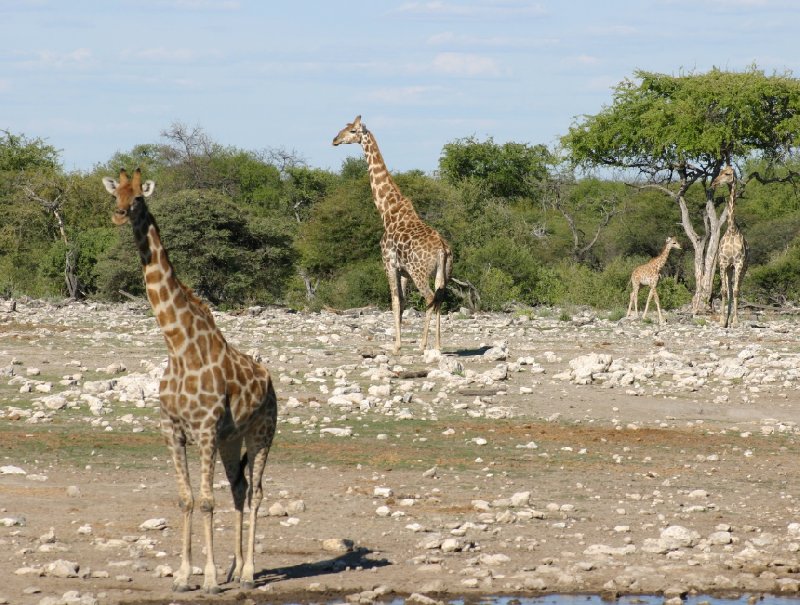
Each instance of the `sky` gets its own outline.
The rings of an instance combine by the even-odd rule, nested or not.
[[[467,137],[553,146],[582,115],[595,114],[612,101],[612,87],[640,70],[674,74],[708,71],[713,67],[739,72],[754,64],[768,73],[800,72],[800,5],[794,0],[68,0],[0,0],[0,130],[41,138],[58,149],[66,170],[87,171],[137,144],[162,142],[161,133],[177,122],[201,129],[217,143],[254,151],[280,149],[293,152],[311,166],[338,171],[345,157],[361,155],[353,146],[331,147],[332,138],[358,114],[375,136],[390,170],[435,172],[444,144]]]

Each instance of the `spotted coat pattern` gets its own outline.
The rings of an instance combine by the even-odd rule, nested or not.
[[[638,317],[638,293],[641,285],[649,285],[649,291],[642,319],[646,317],[651,299],[655,299],[660,325],[663,321],[657,289],[657,285],[660,278],[660,273],[667,261],[671,249],[681,249],[679,242],[673,237],[668,237],[661,253],[650,261],[635,268],[632,273],[630,280],[632,288],[627,312],[627,316]]]
[[[748,245],[744,236],[737,226],[735,219],[735,211],[737,179],[733,167],[728,164],[711,183],[712,190],[725,183],[729,186],[729,196],[727,202],[727,229],[719,243],[719,266],[721,281],[721,302],[720,325],[724,327],[734,327],[738,325],[738,302],[740,286],[747,268]]]
[[[436,348],[441,349],[441,330],[440,309],[452,270],[452,252],[446,240],[434,229],[425,223],[416,212],[411,201],[402,194],[387,168],[374,136],[357,116],[353,122],[346,125],[333,140],[333,145],[348,144],[361,144],[367,161],[373,198],[384,225],[384,233],[380,243],[383,263],[390,287],[395,327],[395,354],[399,352],[401,345],[400,327],[402,314],[406,301],[407,282],[410,278],[426,301],[427,308],[421,343],[421,350],[427,349],[428,334],[431,317],[435,312],[436,324]],[[429,286],[432,278],[435,287]]]
[[[236,513],[234,558],[228,577],[246,586],[253,586],[254,565],[253,561],[257,511],[262,498],[262,476],[276,427],[277,401],[271,378],[267,368],[231,346],[216,326],[210,310],[192,291],[178,280],[161,240],[158,228],[144,201],[154,190],[153,181],[141,182],[141,171],[137,169],[131,180],[123,169],[117,181],[109,177],[103,179],[106,189],[116,197],[116,208],[112,219],[115,224],[131,223],[142,264],[147,296],[167,344],[168,363],[160,383],[161,429],[172,455],[178,479],[179,504],[184,516],[181,566],[174,576],[173,588],[178,591],[187,590],[191,570],[191,520],[194,504],[186,455],[186,443],[197,443],[201,465],[199,507],[203,515],[206,553],[203,589],[210,593],[218,592],[213,546],[213,478],[216,456],[219,451],[231,489]],[[246,499],[250,504],[248,545],[245,558],[242,552],[243,511]],[[243,442],[247,453],[242,457]]]

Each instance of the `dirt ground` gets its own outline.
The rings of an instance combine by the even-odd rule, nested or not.
[[[576,311],[531,310],[510,314],[450,314],[443,320],[443,357],[423,357],[416,349],[422,321],[414,314],[404,322],[404,349],[392,357],[391,317],[384,312],[306,314],[258,307],[239,314],[217,314],[218,324],[233,345],[260,356],[273,374],[279,398],[280,423],[267,468],[256,542],[257,588],[247,592],[225,583],[221,594],[172,593],[170,573],[179,566],[181,528],[174,472],[156,425],[157,403],[151,387],[122,391],[125,376],[138,375],[153,386],[166,353],[154,319],[146,306],[20,301],[14,312],[0,312],[0,603],[289,602],[340,599],[363,603],[417,592],[437,601],[462,596],[580,592],[605,594],[796,593],[800,582],[799,448],[800,396],[800,332],[792,318],[748,317],[739,328],[724,330],[710,322],[672,315],[664,326]],[[216,476],[215,551],[221,582],[232,551],[232,502],[219,464]],[[589,354],[605,355],[617,365],[579,383],[569,362]],[[200,513],[195,515],[194,566],[204,563]],[[615,367],[633,378],[608,379]],[[159,529],[141,528],[152,519],[163,519]]]

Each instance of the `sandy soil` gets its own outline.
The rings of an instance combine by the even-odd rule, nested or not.
[[[387,312],[300,314],[278,309],[253,309],[241,314],[217,314],[218,324],[234,346],[260,355],[275,377],[282,417],[268,466],[257,534],[257,588],[246,593],[227,583],[221,595],[172,594],[169,572],[179,564],[180,523],[173,470],[155,423],[157,401],[146,387],[134,397],[117,385],[100,394],[95,383],[139,374],[152,384],[166,353],[152,314],[142,305],[54,304],[28,300],[0,317],[0,463],[0,587],[0,603],[102,603],[326,600],[334,596],[357,602],[420,593],[438,601],[464,595],[564,592],[685,594],[689,592],[797,592],[800,578],[800,528],[797,502],[800,332],[791,319],[747,318],[742,327],[725,331],[707,322],[672,315],[665,326],[580,313],[568,318],[544,309],[515,314],[449,315],[443,322],[444,356],[423,358],[416,349],[421,323],[417,315],[405,321],[403,354],[391,357],[391,318]],[[222,581],[232,549],[232,505],[222,471],[217,467],[216,559]],[[616,365],[578,385],[569,362],[588,354],[607,355]],[[195,516],[194,565],[202,565],[201,521]],[[150,519],[165,519],[164,529],[140,529]],[[46,397],[62,393],[68,405],[47,404]],[[608,380],[615,367],[635,378]],[[64,572],[58,560],[77,563],[76,573]],[[91,392],[106,407],[90,412]],[[485,353],[500,344],[498,359]]]

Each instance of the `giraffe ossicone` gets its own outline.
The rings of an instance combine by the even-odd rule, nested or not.
[[[263,498],[262,477],[277,422],[277,399],[268,368],[229,345],[218,328],[208,307],[186,286],[178,280],[161,240],[157,226],[144,201],[156,189],[153,181],[142,182],[138,167],[131,178],[121,169],[118,180],[108,177],[103,178],[104,187],[117,199],[112,221],[118,225],[131,224],[142,264],[147,296],[166,341],[168,360],[159,388],[162,433],[170,449],[178,478],[179,502],[183,517],[181,565],[174,575],[173,590],[188,591],[191,572],[191,524],[194,502],[187,463],[186,444],[192,442],[198,445],[201,465],[199,507],[202,512],[206,554],[203,588],[208,593],[219,593],[213,547],[213,476],[217,453],[221,458],[231,489],[235,509],[234,558],[226,581],[237,580],[244,589],[254,587],[254,551],[257,512]],[[250,505],[247,550],[242,552],[243,516],[246,500]],[[242,444],[247,452],[242,456]]]
[[[384,234],[380,243],[383,263],[390,287],[395,329],[394,354],[398,353],[401,347],[401,319],[406,300],[407,281],[411,279],[425,300],[426,310],[421,345],[423,352],[427,347],[428,335],[431,318],[435,313],[436,327],[436,348],[441,350],[441,306],[452,271],[452,253],[448,243],[437,231],[425,223],[416,212],[411,201],[402,194],[387,168],[374,136],[363,123],[360,115],[342,129],[333,140],[333,145],[348,144],[360,144],[367,160],[373,199],[384,224]],[[429,286],[432,278],[434,287]]]
[[[638,318],[638,293],[641,285],[649,285],[649,291],[642,319],[646,318],[651,299],[655,300],[660,325],[663,320],[657,289],[657,285],[660,278],[660,273],[667,261],[671,249],[682,249],[676,238],[670,236],[666,238],[665,245],[660,254],[646,263],[635,268],[631,275],[630,281],[632,289],[630,296],[627,317],[633,316]]]

